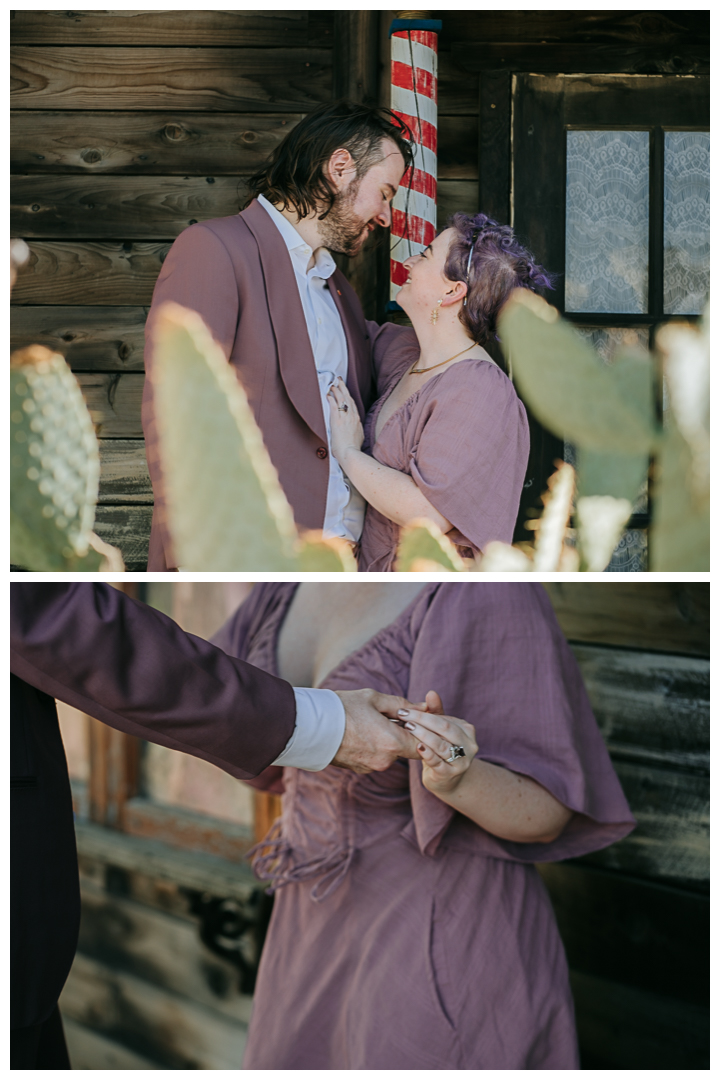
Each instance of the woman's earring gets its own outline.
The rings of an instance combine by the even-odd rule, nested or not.
[[[442,300],[440,299],[437,303],[436,307],[432,309],[430,317],[432,325],[436,325]]]

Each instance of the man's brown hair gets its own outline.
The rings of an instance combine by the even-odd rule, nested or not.
[[[351,154],[356,166],[356,180],[362,179],[369,169],[383,160],[382,141],[390,138],[401,152],[406,168],[411,167],[413,135],[400,117],[386,109],[368,107],[348,101],[340,101],[320,108],[304,117],[271,154],[264,166],[249,179],[249,202],[260,193],[281,210],[291,205],[301,219],[317,211],[321,219],[331,210],[337,195],[324,171],[325,166],[336,149],[344,148]]]

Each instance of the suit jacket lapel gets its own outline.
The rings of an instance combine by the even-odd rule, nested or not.
[[[276,339],[281,377],[291,401],[308,426],[326,444],[327,435],[314,358],[307,330],[306,322],[289,253],[281,235],[268,214],[255,199],[241,214],[256,239],[263,270],[268,307]]]

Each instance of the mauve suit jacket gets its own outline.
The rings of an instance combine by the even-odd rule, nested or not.
[[[327,438],[314,359],[291,259],[282,236],[263,207],[255,199],[241,214],[192,225],[177,238],[166,258],[156,284],[146,329],[143,417],[147,458],[155,499],[148,564],[149,572],[177,568],[166,526],[153,406],[153,324],[161,303],[172,300],[199,313],[235,369],[244,388],[298,525],[307,528],[323,528],[329,473]],[[330,278],[327,284],[340,313],[348,348],[347,384],[363,417],[374,396],[371,351],[375,324],[367,325],[359,300],[339,269]]]
[[[58,698],[124,732],[204,758],[241,780],[256,776],[282,752],[295,727],[295,699],[291,685],[228,655],[209,643],[182,631],[171,619],[105,584],[11,584],[11,1027],[24,1027],[44,1021],[52,1011],[70,970],[77,942],[80,903],[71,791],[54,698]]]

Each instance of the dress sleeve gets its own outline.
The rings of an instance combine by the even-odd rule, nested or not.
[[[380,326],[374,322],[366,321],[366,327],[370,338],[373,361],[373,372],[378,392],[377,396],[381,397],[392,382],[396,381],[403,372],[418,358],[420,348],[413,328],[398,325],[389,322]]]
[[[440,693],[447,714],[462,717],[475,726],[480,758],[536,780],[574,814],[561,835],[551,843],[515,843],[497,838],[437,799],[422,786],[420,762],[410,762],[415,829],[421,848],[432,855],[440,842],[470,852],[525,862],[543,862],[567,859],[605,847],[627,835],[636,825],[594,717],[576,661],[558,625],[549,598],[540,584],[486,583],[441,584],[417,635],[408,697],[420,701],[430,688]]]
[[[474,549],[481,550],[493,539],[511,544],[529,455],[529,434],[526,413],[510,381],[500,369],[486,361],[468,362],[450,368],[422,398],[422,408],[417,409],[407,433],[410,475],[427,499],[455,527],[449,538],[462,546],[467,540]]]

